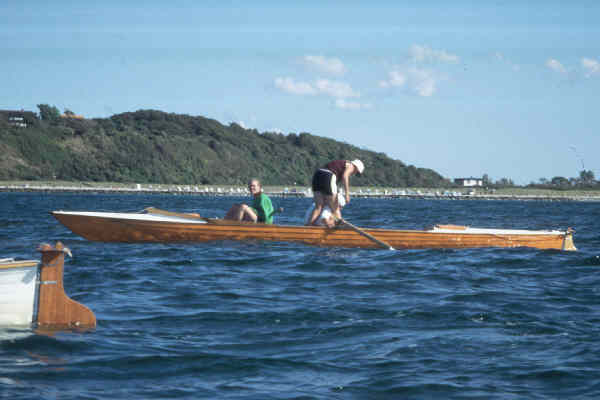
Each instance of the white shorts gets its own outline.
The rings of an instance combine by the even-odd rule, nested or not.
[[[326,225],[325,220],[329,218],[333,215],[331,210],[329,206],[325,205],[322,210],[321,213],[315,221],[314,224],[317,225]],[[305,215],[305,220],[308,224],[308,221],[312,214],[312,210],[313,211],[315,207],[313,204],[307,211]]]

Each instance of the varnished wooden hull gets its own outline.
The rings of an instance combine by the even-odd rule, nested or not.
[[[0,326],[23,326],[30,325],[34,327],[38,333],[48,333],[59,330],[85,330],[95,328],[96,320],[94,313],[87,307],[69,298],[64,291],[63,281],[64,261],[65,253],[71,254],[59,241],[55,247],[47,244],[40,246],[39,250],[42,255],[41,263],[32,260],[16,261],[9,259],[0,261]]]
[[[375,248],[379,247],[375,242],[350,229],[342,227],[331,228],[319,227],[255,224],[218,220],[212,220],[193,217],[185,218],[158,216],[149,217],[148,214],[129,214],[56,211],[52,213],[56,219],[75,233],[91,241],[137,243],[202,242],[224,240],[254,240],[299,242],[317,246]],[[529,247],[543,249],[574,250],[571,232],[480,229],[464,228],[458,230],[444,229],[422,231],[408,230],[364,229],[367,233],[397,249],[446,248],[515,247]]]

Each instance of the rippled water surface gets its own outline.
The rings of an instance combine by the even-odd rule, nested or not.
[[[545,229],[575,228],[577,252],[524,249],[428,250],[391,251],[309,247],[302,244],[258,242],[221,242],[197,244],[107,244],[90,242],[71,233],[48,213],[53,210],[138,211],[149,205],[175,211],[194,211],[206,216],[221,216],[239,198],[162,195],[137,195],[0,193],[0,257],[40,259],[34,248],[41,242],[63,241],[74,254],[65,264],[65,287],[69,296],[94,310],[99,324],[94,332],[39,335],[27,330],[0,328],[0,399],[152,399],[177,398],[202,399],[600,399],[600,203],[564,202],[474,201],[353,199],[343,212],[346,219],[358,226],[419,229],[435,223],[454,223],[479,227]],[[299,225],[310,199],[274,199],[275,205],[285,207],[277,222]]]

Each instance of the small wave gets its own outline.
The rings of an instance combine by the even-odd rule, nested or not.
[[[600,266],[600,256],[596,255],[595,256],[591,256],[584,259],[580,261],[580,264],[583,266]]]

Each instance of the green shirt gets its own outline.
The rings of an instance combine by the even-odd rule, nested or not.
[[[257,222],[263,222],[267,224],[272,224],[274,211],[272,203],[268,196],[261,192],[259,196],[254,197],[252,208],[256,211],[258,218]]]

